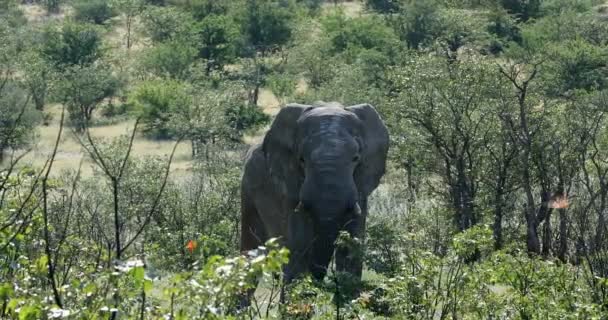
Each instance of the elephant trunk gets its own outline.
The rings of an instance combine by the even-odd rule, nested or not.
[[[317,237],[315,238],[313,247],[314,249],[312,262],[310,268],[313,277],[318,280],[322,280],[327,273],[327,269],[333,255],[335,246],[334,245],[338,235],[338,226],[331,223],[325,223],[318,226],[318,230]]]

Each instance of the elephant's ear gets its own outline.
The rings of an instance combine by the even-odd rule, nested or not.
[[[295,148],[296,146],[296,122],[303,112],[312,106],[296,104],[288,104],[280,110],[263,140],[262,149],[266,159],[269,172],[273,183],[278,187],[278,191],[290,197],[298,197],[299,187],[301,183],[299,175],[299,165],[296,156]]]
[[[361,160],[359,165],[355,171],[355,180],[360,192],[366,197],[377,187],[383,174],[385,173],[386,161],[389,145],[389,137],[387,129],[374,107],[368,104],[361,104],[344,108],[347,110],[355,113],[362,123],[363,129],[361,156]]]

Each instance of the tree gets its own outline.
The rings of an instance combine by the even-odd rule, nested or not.
[[[96,28],[90,25],[70,22],[66,22],[61,28],[51,27],[44,32],[43,41],[41,52],[45,59],[59,70],[63,70],[71,66],[77,65],[82,66],[89,65],[98,59],[101,55],[101,47],[102,39]]]
[[[126,47],[129,51],[133,43],[132,35],[133,29],[133,25],[135,18],[141,14],[145,8],[145,4],[143,0],[112,0],[110,5],[125,16],[126,40]]]
[[[75,18],[78,20],[94,23],[100,25],[104,23],[109,19],[116,15],[116,14],[112,7],[107,0],[77,0],[73,5],[75,13]]]
[[[143,12],[142,19],[146,32],[154,42],[163,42],[171,40],[190,41],[195,38],[194,37],[192,26],[194,21],[191,15],[174,7],[149,7]]]
[[[84,66],[73,66],[65,71],[58,89],[58,94],[62,100],[68,107],[70,119],[77,131],[82,132],[89,125],[93,117],[93,113],[101,102],[105,99],[112,96],[118,89],[120,84],[117,78],[113,75],[111,70],[108,66],[101,64]]]
[[[292,35],[292,25],[291,21],[293,16],[289,8],[274,0],[246,0],[242,25],[243,31],[246,37],[247,45],[255,52],[259,52],[263,58],[271,51],[278,49],[289,41]]]
[[[398,0],[365,0],[365,4],[367,8],[378,12],[384,14],[391,14],[399,11],[401,2]]]
[[[38,121],[38,117],[30,102],[30,97],[25,90],[21,88],[13,81],[0,82],[0,163],[2,162],[4,151],[9,148],[13,149],[21,147],[29,143],[34,135],[34,128]]]
[[[61,0],[42,0],[43,3],[47,11],[47,14],[51,14],[58,13],[60,9],[61,4]]]
[[[51,90],[51,87],[55,73],[52,67],[37,53],[33,52],[25,53],[21,63],[21,68],[24,72],[23,82],[28,89],[36,109],[40,111],[44,109],[45,104]]]
[[[525,22],[532,18],[540,17],[541,0],[501,0],[502,5],[509,13],[514,15],[522,21]]]
[[[186,9],[191,12],[193,16],[197,21],[201,21],[210,15],[214,15],[219,16],[228,14],[230,4],[227,2],[218,1],[210,0],[194,0],[190,1],[186,4]]]
[[[451,64],[446,60],[431,58],[420,58],[415,64],[402,69],[403,74],[396,75],[396,89],[400,94],[400,99],[393,112],[397,112],[396,119],[409,122],[422,133],[423,147],[433,153],[426,155],[427,170],[440,176],[447,185],[446,198],[454,215],[454,225],[458,231],[463,231],[477,224],[481,218],[477,205],[483,167],[485,142],[482,138],[494,127],[488,115],[492,110],[493,102],[490,98],[490,90],[497,81],[488,63],[468,61]]]
[[[199,56],[206,62],[205,73],[208,76],[213,69],[221,69],[227,63],[233,61],[237,54],[237,48],[240,37],[238,27],[231,16],[210,14],[206,16],[196,26],[199,42],[198,40]]]
[[[423,45],[428,45],[440,34],[441,30],[440,22],[438,14],[438,7],[436,1],[432,0],[430,1],[412,1],[405,7],[400,10],[396,19],[392,22],[397,33],[400,37],[406,43],[409,48],[416,49]]]
[[[151,48],[146,50],[142,53],[141,66],[144,72],[149,72],[160,77],[167,77],[175,79],[185,80],[188,75],[190,67],[196,59],[196,49],[186,43],[178,41],[168,41],[157,45]]]
[[[184,83],[173,80],[153,80],[142,83],[129,97],[130,101],[141,115],[142,131],[147,135],[153,138],[162,139],[177,138],[180,132],[171,126],[171,118],[178,117],[185,119],[182,115],[186,115],[192,104],[192,98]]]

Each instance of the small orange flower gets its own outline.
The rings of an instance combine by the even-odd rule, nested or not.
[[[192,254],[197,247],[197,245],[196,241],[192,240],[189,240],[186,246],[187,250]]]

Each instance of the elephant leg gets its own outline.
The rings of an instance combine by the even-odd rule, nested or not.
[[[361,281],[363,264],[363,256],[362,247],[356,248],[354,249],[360,252],[353,252],[350,248],[340,247],[336,249],[335,255],[336,269],[340,272],[347,272],[353,275],[355,280]],[[365,233],[367,210],[367,200],[361,202],[360,200],[361,214],[354,219],[346,226],[346,230],[348,231],[352,238],[356,238],[361,245],[363,245],[365,240]]]
[[[241,206],[241,236],[240,249],[241,253],[246,255],[249,250],[253,250],[264,244],[267,239],[267,234],[263,222],[260,217],[251,197],[248,196],[245,191],[242,191]],[[242,309],[249,306],[251,299],[257,287],[257,283],[254,283],[251,289],[248,289],[246,293],[239,297],[239,304]]]

